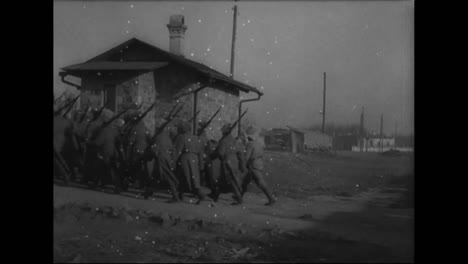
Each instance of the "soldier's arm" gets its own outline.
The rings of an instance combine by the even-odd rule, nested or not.
[[[248,143],[250,144],[247,144],[245,152],[245,162],[248,163],[248,161],[252,158],[253,152],[253,148],[252,144]]]
[[[239,144],[238,143],[237,152],[236,152],[239,162],[239,164],[241,172],[245,172],[246,168],[246,163],[245,154],[246,152],[244,147]]]

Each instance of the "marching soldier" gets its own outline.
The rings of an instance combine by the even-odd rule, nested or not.
[[[114,192],[120,194],[122,185],[121,181],[121,177],[118,173],[117,168],[117,163],[118,151],[120,147],[119,134],[118,128],[123,124],[123,120],[117,119],[110,125],[103,127],[97,132],[95,138],[92,139],[91,144],[94,148],[95,159],[96,159],[94,168],[97,169],[101,168],[104,174],[110,173],[110,179],[115,187]],[[112,111],[105,111],[103,114],[103,121],[106,122],[112,118]],[[95,186],[101,180],[101,186],[106,183],[106,179],[94,176],[94,182]]]
[[[170,135],[170,130],[167,126],[157,135],[154,142],[152,142],[151,149],[151,153],[155,160],[153,170],[157,175],[157,179],[167,182],[172,195],[172,199],[168,202],[180,202],[178,194],[177,189],[179,182],[174,172],[174,147]],[[145,199],[153,193],[153,189],[154,179],[150,176],[149,182],[147,184],[147,189],[144,194]],[[157,119],[156,127],[160,128],[166,120],[161,119]]]
[[[149,133],[144,124],[143,120],[139,120],[134,126],[130,128],[127,140],[128,140],[127,151],[127,158],[130,163],[130,172],[131,176],[135,175],[140,189],[144,188],[144,183],[147,179],[149,174],[148,169],[146,165],[147,159],[147,145],[149,137]],[[137,112],[136,114],[138,115],[141,113]]]
[[[97,153],[97,149],[92,140],[98,135],[99,129],[103,123],[103,117],[98,109],[93,109],[90,114],[91,118],[86,121],[86,126],[81,128],[84,135],[84,163],[82,183],[87,185],[91,180],[95,183],[98,176],[98,166],[96,158]]]
[[[255,183],[263,192],[267,196],[268,202],[264,205],[271,205],[276,202],[276,198],[272,194],[267,185],[263,177],[263,148],[261,144],[257,139],[257,131],[254,127],[250,126],[246,132],[248,140],[246,147],[246,157],[247,167],[248,171],[242,182],[242,195],[244,195],[251,180],[253,179]]]
[[[183,198],[183,194],[184,188],[198,196],[199,200],[197,204],[205,200],[205,196],[200,187],[200,167],[202,167],[202,153],[198,137],[192,135],[190,130],[190,124],[186,122],[181,122],[178,127],[178,134],[175,144],[175,158],[177,165],[177,172],[183,183],[179,185],[179,197],[181,201]]]
[[[73,123],[69,120],[60,115],[56,115],[54,118],[54,133],[53,138],[54,142],[54,163],[59,170],[59,172],[64,178],[64,182],[67,184],[70,179],[70,176],[72,176],[72,171],[70,168],[70,160],[66,159],[67,155],[66,154],[67,145],[72,144],[76,146],[77,143],[74,141],[73,132]]]
[[[227,188],[223,188],[226,186],[225,181],[223,182],[221,177],[222,171],[221,160],[213,154],[216,150],[218,144],[216,140],[212,139],[208,141],[206,149],[206,155],[205,170],[208,188],[209,186],[211,193],[207,195],[216,202],[218,201],[219,195]]]
[[[207,146],[209,141],[205,131],[203,130],[202,132],[202,128],[208,123],[206,122],[199,122],[198,131],[197,130],[198,139],[200,143],[201,152],[203,153],[202,158],[201,164],[203,164],[203,165],[200,169],[200,184],[203,186],[207,186],[208,181],[207,180],[207,169],[208,155],[208,151]]]
[[[235,201],[232,205],[241,204],[242,202],[242,198],[240,186],[240,182],[239,161],[238,156],[241,151],[235,139],[231,134],[232,128],[232,124],[225,124],[221,129],[223,136],[218,145],[217,149],[212,155],[213,158],[219,157],[221,161],[222,173],[223,177],[231,187],[234,194]]]

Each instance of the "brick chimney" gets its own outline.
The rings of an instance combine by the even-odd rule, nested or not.
[[[184,23],[184,16],[182,15],[171,15],[170,17],[170,21],[167,25],[169,32],[170,40],[170,44],[169,48],[170,52],[176,55],[183,56],[184,56],[184,37],[187,27]]]

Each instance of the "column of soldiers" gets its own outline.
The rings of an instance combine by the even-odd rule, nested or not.
[[[147,199],[160,187],[166,185],[173,197],[167,202],[175,203],[183,201],[185,192],[192,194],[198,198],[197,205],[209,198],[216,202],[222,193],[233,193],[234,205],[242,204],[244,195],[251,180],[261,189],[268,199],[267,205],[273,205],[276,200],[263,178],[263,147],[258,141],[258,129],[250,127],[236,139],[230,134],[236,124],[226,124],[221,127],[222,137],[219,141],[207,138],[205,130],[218,112],[208,121],[200,122],[198,131],[192,134],[190,122],[182,121],[169,125],[183,107],[174,113],[175,107],[168,116],[157,120],[156,131],[152,137],[142,121],[144,117],[153,107],[141,114],[138,109],[126,109],[116,114],[104,108],[90,111],[88,106],[83,112],[77,112],[72,117],[68,112],[64,114],[62,109],[54,108],[54,173],[63,177],[65,182],[78,179],[78,174],[82,175],[81,182],[92,188],[113,184],[115,194],[128,189],[130,184],[138,183],[138,188],[143,190],[142,196]],[[202,184],[211,190],[210,194],[203,193]]]

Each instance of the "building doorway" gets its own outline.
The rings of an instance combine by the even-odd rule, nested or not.
[[[104,105],[108,106],[106,108],[114,112],[116,112],[116,85],[114,84],[104,84],[103,89],[103,94],[102,92],[103,97],[102,99],[103,105]]]

